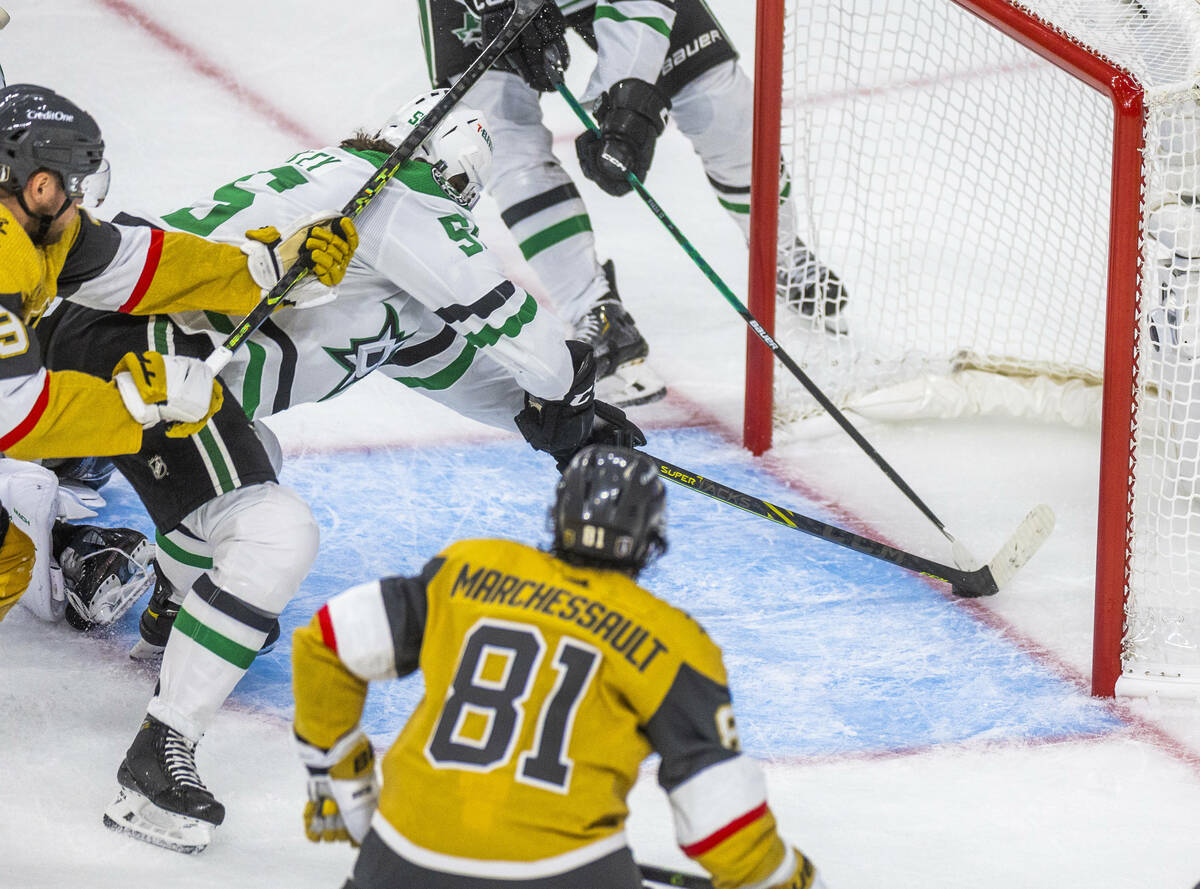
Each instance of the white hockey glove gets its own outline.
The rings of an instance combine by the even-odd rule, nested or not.
[[[304,812],[305,834],[311,842],[349,842],[353,846],[359,846],[369,830],[370,822],[378,803],[379,786],[376,774],[374,753],[368,738],[357,729],[342,737],[328,752],[296,738],[301,758],[309,772],[308,797]]]
[[[304,259],[311,260],[311,272],[288,291],[286,299],[298,308],[309,308],[325,304],[336,298],[336,290],[358,245],[358,236],[352,220],[339,214],[323,213],[299,219],[282,235],[274,225],[246,231],[247,240],[240,249],[247,255],[248,270],[257,284],[268,291],[296,261]]]
[[[211,369],[200,359],[146,351],[141,355],[131,352],[125,354],[114,370],[114,379],[125,406],[133,419],[148,428],[162,421],[175,421],[166,434],[170,437],[186,437],[199,431],[220,408],[223,400],[222,390]]]

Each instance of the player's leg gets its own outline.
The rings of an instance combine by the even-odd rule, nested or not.
[[[129,831],[151,842],[186,851],[202,849],[211,837],[211,829],[222,822],[225,810],[204,785],[195,769],[194,748],[204,730],[273,632],[278,633],[278,615],[296,591],[316,555],[318,532],[310,511],[296,493],[271,481],[223,493],[188,516],[184,523],[211,554],[212,569],[201,571],[183,596],[165,646],[159,680],[143,722],[117,773],[122,792],[106,812],[107,825]],[[164,836],[155,831],[154,824],[171,823],[172,831]]]
[[[753,84],[737,62],[737,54],[708,8],[698,0],[679,0],[668,59],[660,83],[672,98],[672,119],[693,145],[719,202],[749,240],[751,164],[753,152]],[[846,303],[846,292],[837,274],[823,265],[797,234],[796,212],[789,175],[783,171],[780,186],[778,293],[790,308],[825,325],[831,332],[845,332],[840,314]]]
[[[143,721],[118,770],[119,795],[105,812],[105,824],[150,842],[183,851],[197,851],[207,845],[213,827],[223,821],[224,809],[202,783],[195,766],[194,747],[210,720],[247,668],[315,558],[318,534],[311,512],[297,494],[278,485],[270,454],[234,396],[226,387],[222,407],[201,431],[186,438],[169,438],[161,425],[145,431],[140,453],[113,458],[118,469],[137,493],[156,527],[168,533],[183,525],[210,550],[212,566],[195,577],[186,592],[165,648],[159,681]],[[108,373],[123,353],[151,348],[168,353],[204,356],[212,349],[207,337],[185,335],[162,317],[143,320],[80,310],[60,316],[43,349],[52,368],[65,366],[95,374]]]
[[[0,458],[0,503],[7,511],[11,528],[31,543],[35,561],[28,566],[29,575],[24,586],[16,592],[10,591],[9,597],[14,604],[18,595],[26,608],[45,621],[61,621],[67,606],[60,569],[52,556],[52,533],[57,512],[58,483],[54,474],[36,463]]]
[[[212,544],[187,527],[186,521],[167,531],[156,531],[155,585],[150,598],[139,619],[139,638],[130,651],[130,657],[138,660],[158,658],[165,648],[170,632],[186,594],[199,577],[214,566]],[[281,470],[282,454],[277,438],[265,424],[255,420],[252,425],[276,474]],[[260,650],[260,654],[270,651],[279,637],[280,629],[277,620]]]
[[[39,464],[0,458],[0,503],[9,508],[13,524],[33,543],[35,556],[23,601],[26,607],[44,620],[55,621],[64,618],[77,629],[111,624],[148,588],[151,577],[148,571],[151,549],[143,534],[130,529],[68,523],[60,520],[96,515],[52,471]]]
[[[9,512],[0,504],[0,622],[26,591],[32,576],[35,560],[35,554],[32,541],[21,529],[12,525]]]
[[[620,369],[642,364],[649,348],[618,294],[611,263],[599,264],[591,220],[578,190],[552,150],[552,135],[543,122],[540,96],[516,74],[489,71],[473,88],[466,99],[487,116],[496,146],[488,188],[500,207],[502,219],[553,301],[556,311],[572,325],[574,338],[591,344],[597,356],[597,377],[605,378]],[[666,394],[660,383],[653,392],[645,391],[640,401],[652,400]],[[629,399],[608,399],[627,404]]]

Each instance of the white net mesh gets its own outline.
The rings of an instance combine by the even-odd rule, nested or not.
[[[950,402],[932,396],[929,381],[976,367],[1008,377],[1040,375],[1066,387],[1071,400],[1103,375],[1115,109],[1108,98],[949,0],[792,0],[785,22],[782,143],[800,240],[844,281],[849,299],[838,320],[845,335],[827,333],[820,301],[813,316],[779,308],[778,341],[840,405],[885,404],[885,415],[905,415],[897,400],[940,411]],[[1128,605],[1123,668],[1128,676],[1182,675],[1200,682],[1200,423],[1200,108],[1200,4],[1192,0],[1042,0],[1013,6],[1123,69],[1145,92],[1143,168],[1127,171],[1142,197],[1141,259]],[[816,405],[789,373],[776,373],[776,437],[786,439],[790,424],[816,411]],[[1098,412],[1073,402],[1060,414],[1084,423]],[[1069,399],[1039,390],[1034,412]],[[787,250],[781,249],[780,281],[788,280]],[[985,406],[1010,397],[1004,392],[980,397]]]

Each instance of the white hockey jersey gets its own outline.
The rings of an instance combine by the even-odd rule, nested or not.
[[[221,376],[251,418],[262,418],[292,405],[332,398],[375,369],[473,418],[509,429],[526,392],[549,400],[564,397],[574,374],[559,321],[539,307],[532,296],[506,278],[494,256],[478,237],[478,227],[467,210],[444,194],[425,162],[409,162],[355,220],[361,242],[332,303],[310,309],[278,311],[237,352]],[[383,153],[328,147],[298,153],[281,166],[250,174],[217,189],[211,197],[151,219],[155,224],[230,243],[243,243],[247,227],[273,224],[282,230],[300,216],[344,205],[385,160]],[[209,312],[189,312],[170,316],[184,332],[208,334],[216,346],[233,329],[235,319]]]

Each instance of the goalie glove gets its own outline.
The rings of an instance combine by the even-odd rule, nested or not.
[[[299,220],[291,226],[286,234],[281,234],[274,225],[246,231],[247,240],[240,249],[247,255],[248,268],[257,285],[269,291],[295,262],[302,261],[308,263],[311,272],[288,291],[286,299],[298,308],[309,308],[325,304],[336,298],[336,290],[358,245],[358,236],[353,222],[349,217],[328,213],[318,214]]]
[[[378,803],[379,786],[376,774],[374,752],[369,740],[361,731],[356,729],[341,738],[327,751],[307,743],[297,736],[300,757],[309,772],[308,797],[303,816],[306,835],[311,842],[348,842],[357,848],[370,829],[370,822]]]
[[[166,420],[175,422],[167,432],[168,437],[186,437],[200,431],[211,417],[221,408],[223,401],[222,389],[213,372],[203,361],[194,358],[147,351],[139,355],[132,352],[126,353],[114,369],[113,377],[127,412],[146,429]]]
[[[667,96],[654,84],[634,78],[627,78],[619,81],[601,96],[595,112],[600,134],[589,129],[576,138],[577,155],[584,174],[611,195],[622,196],[633,189],[625,174],[633,173],[640,181],[644,181],[652,161],[655,141],[664,132],[671,103]]]

